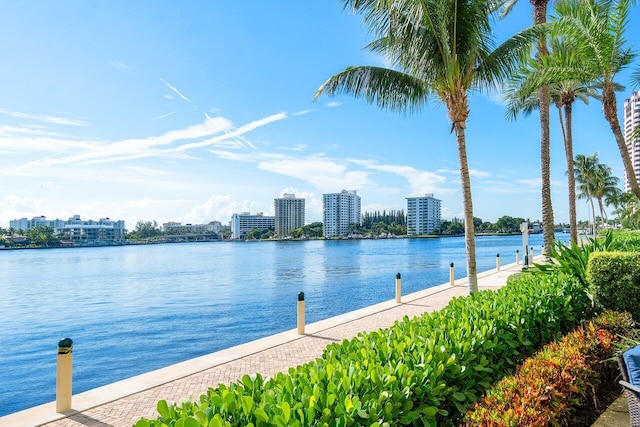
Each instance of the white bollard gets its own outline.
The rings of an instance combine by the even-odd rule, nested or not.
[[[454,272],[454,264],[455,263],[451,262],[450,267],[450,286],[454,286],[455,275]]]
[[[396,288],[396,303],[401,303],[401,274],[397,272],[395,284]]]
[[[71,410],[72,390],[72,355],[73,343],[70,338],[66,338],[58,342],[57,370],[56,381],[56,412],[63,413]]]
[[[297,325],[298,335],[305,335],[305,306],[304,293],[300,292],[298,295],[297,314]]]

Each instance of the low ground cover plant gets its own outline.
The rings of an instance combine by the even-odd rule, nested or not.
[[[630,314],[608,311],[579,327],[560,340],[547,345],[543,350],[525,361],[516,374],[504,378],[488,391],[487,396],[465,415],[462,426],[485,426],[508,427],[540,425],[566,425],[574,411],[587,399],[595,399],[597,387],[608,370],[615,370],[615,362],[611,361],[607,364],[602,362],[612,357],[615,350],[615,343],[621,341],[621,336],[629,333],[633,327],[633,320]]]
[[[236,382],[211,388],[196,402],[189,402],[178,405],[160,401],[158,407],[159,417],[154,420],[141,419],[136,426],[269,426],[327,426],[456,425],[463,413],[497,380],[514,371],[516,365],[546,343],[564,334],[590,313],[591,303],[584,287],[574,278],[559,273],[542,277],[526,275],[510,280],[507,286],[495,292],[478,292],[466,297],[455,298],[442,310],[412,319],[406,318],[391,327],[328,346],[321,358],[267,379],[260,375],[246,376]]]

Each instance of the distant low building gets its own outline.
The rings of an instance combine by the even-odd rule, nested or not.
[[[45,216],[41,216],[35,217],[30,220],[26,218],[18,219],[10,221],[10,229],[26,231],[40,226],[53,228],[55,234],[61,238],[71,242],[75,245],[81,246],[83,245],[122,244],[125,240],[125,224],[124,220],[119,220],[115,221],[108,218],[102,218],[97,221],[91,220],[83,221],[78,214],[65,221],[60,219],[52,220],[47,220]]]
[[[417,235],[434,234],[440,229],[441,211],[441,201],[435,198],[431,192],[422,197],[407,197],[407,235]]]
[[[231,239],[244,239],[248,233],[254,230],[264,231],[275,228],[275,216],[264,216],[262,212],[259,212],[252,216],[249,212],[243,212],[241,213],[232,215],[231,224]]]
[[[183,224],[179,222],[169,222],[163,224],[163,231],[168,232],[172,232],[178,234],[219,234],[223,228],[221,222],[217,221],[212,221],[206,224]]]

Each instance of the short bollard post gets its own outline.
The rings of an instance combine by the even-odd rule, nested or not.
[[[298,334],[303,336],[305,333],[305,306],[304,293],[300,292],[298,295],[297,316],[297,320],[298,320],[297,324]]]
[[[395,284],[396,288],[396,303],[401,303],[401,274],[397,272]]]
[[[534,249],[532,245],[530,248],[530,259],[533,259],[534,257]]]
[[[453,286],[454,286],[455,275],[454,272],[454,264],[455,263],[451,262],[450,267],[450,285]]]
[[[519,263],[519,250],[516,250],[516,265],[520,264]]]
[[[500,270],[500,256],[499,252],[496,256],[496,269],[499,270]]]
[[[72,388],[72,355],[73,343],[70,338],[64,338],[58,342],[57,370],[56,383],[56,412],[63,413],[71,410]]]

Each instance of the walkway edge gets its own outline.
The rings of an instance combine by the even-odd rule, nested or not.
[[[296,328],[175,364],[73,395],[72,402],[73,410],[62,414],[55,412],[55,402],[51,402],[0,417],[0,425],[7,426],[40,425],[65,418],[131,395],[139,393],[235,360],[303,338],[307,335],[317,335],[327,329],[396,308],[399,304],[393,299],[359,309],[340,315],[319,321],[305,326],[306,335],[298,335]],[[452,287],[448,282],[403,296],[400,305],[405,304],[450,290]],[[498,276],[504,283],[509,275],[519,272],[522,264],[514,263],[502,266],[501,270],[491,269],[478,274],[478,279]],[[465,277],[454,281],[454,287],[464,287],[469,283]],[[479,286],[480,290],[496,288],[493,286]]]

